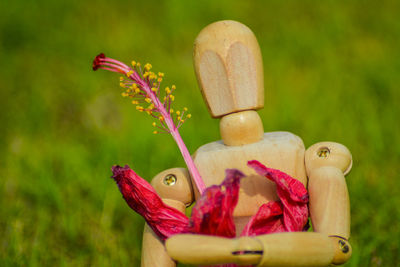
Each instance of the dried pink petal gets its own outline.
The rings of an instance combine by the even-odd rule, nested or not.
[[[174,234],[188,232],[207,235],[223,236],[232,238],[236,236],[236,232],[233,217],[233,212],[238,202],[240,181],[245,175],[238,170],[232,169],[226,170],[226,177],[221,185],[214,185],[206,189],[203,195],[197,201],[192,213],[190,220],[181,212],[164,204],[150,184],[139,176],[127,166],[123,167],[113,166],[113,177],[117,183],[122,194],[128,205],[142,216],[160,239],[164,240]],[[277,183],[277,192],[280,200],[267,203],[261,206],[258,211],[250,220],[240,236],[252,236],[271,233],[291,231],[302,231],[308,222],[308,194],[302,183],[280,171],[266,167],[257,161],[249,161],[248,165],[258,173]]]
[[[212,235],[228,237],[236,237],[236,232],[233,217],[233,211],[237,204],[239,195],[240,179],[244,177],[244,174],[237,170],[233,169],[228,169],[226,172],[226,177],[221,185],[214,185],[207,188],[201,197],[197,201],[192,211],[192,215],[190,219],[189,228],[189,232],[208,235]]]
[[[253,236],[272,233],[285,232],[285,226],[284,228],[282,205],[279,201],[274,201],[262,205],[254,216],[253,215],[246,225],[241,234],[241,236]]]
[[[112,167],[113,176],[112,177],[116,182],[125,200],[130,207],[142,216],[160,239],[164,240],[174,234],[187,232],[186,231],[189,221],[186,215],[176,209],[164,204],[163,202],[151,185],[145,180],[138,175],[126,165],[125,167],[115,166]]]
[[[308,221],[308,199],[309,199],[307,190],[301,182],[291,177],[285,173],[276,169],[268,168],[256,160],[248,161],[248,166],[254,169],[258,174],[266,177],[276,183],[277,187],[277,193],[283,206],[283,224],[285,231],[289,232],[294,231],[303,231]]]

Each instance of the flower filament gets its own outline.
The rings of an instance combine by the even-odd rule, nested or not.
[[[173,112],[172,103],[176,98],[172,94],[176,88],[174,84],[170,87],[165,87],[162,93],[159,87],[165,74],[159,71],[158,74],[151,71],[152,67],[151,63],[146,63],[142,68],[140,63],[135,61],[131,61],[131,67],[117,60],[106,57],[102,52],[93,60],[93,70],[102,69],[123,74],[119,79],[120,85],[125,91],[120,95],[130,98],[132,104],[136,105],[136,109],[140,112],[145,112],[158,120],[158,123],[153,122],[153,125],[159,129],[152,132],[155,134],[162,133],[170,133],[175,140],[182,154],[190,172],[201,194],[205,190],[205,185],[201,178],[187,149],[177,129],[188,119],[191,118],[191,114],[186,114],[187,108],[180,111]],[[163,101],[159,100],[161,95],[164,95]],[[143,105],[149,105],[146,107]]]

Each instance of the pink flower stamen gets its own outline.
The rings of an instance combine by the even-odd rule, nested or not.
[[[122,93],[123,96],[127,96],[131,98],[133,104],[149,104],[149,107],[136,106],[137,111],[146,112],[150,115],[159,120],[159,125],[153,123],[154,126],[162,131],[154,131],[154,133],[170,133],[176,142],[181,152],[193,179],[200,193],[205,190],[205,185],[179,133],[178,128],[185,122],[187,118],[190,118],[190,114],[187,115],[183,112],[178,111],[174,112],[172,108],[172,103],[174,100],[172,93],[175,89],[175,86],[167,87],[162,103],[159,98],[160,94],[160,84],[164,75],[160,72],[158,76],[154,73],[150,71],[151,65],[147,64],[142,68],[139,63],[133,62],[133,68],[117,60],[106,57],[102,52],[93,60],[93,70],[102,69],[123,74],[125,76],[121,78],[121,87],[125,88],[126,92]]]

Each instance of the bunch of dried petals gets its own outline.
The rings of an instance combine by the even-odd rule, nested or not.
[[[233,211],[237,204],[239,195],[240,180],[244,177],[243,173],[235,169],[226,169],[226,177],[221,184],[208,187],[198,200],[192,210],[191,219],[187,218],[185,214],[169,206],[165,205],[150,184],[128,167],[113,166],[112,170],[114,178],[125,200],[130,207],[144,217],[147,223],[159,237],[163,240],[177,233],[191,233],[229,237],[236,237],[236,231],[233,218]],[[303,183],[278,170],[266,167],[257,161],[248,161],[248,166],[252,168],[259,174],[276,183],[279,200],[267,203],[261,206],[258,211],[249,221],[240,235],[245,236],[252,236],[271,233],[281,232],[304,231],[308,226],[308,195]]]

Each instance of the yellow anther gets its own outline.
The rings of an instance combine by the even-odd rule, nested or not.
[[[132,84],[131,88],[134,89],[138,88],[137,87],[137,84],[133,83],[135,84]]]
[[[131,63],[133,67],[135,67],[137,63],[135,62],[137,61],[132,61]]]
[[[166,100],[166,96],[164,96],[163,100],[165,101]]]
[[[130,77],[133,73],[133,71],[128,71],[126,74],[127,77]]]
[[[181,121],[181,117],[179,115],[177,118],[178,121]]]
[[[120,77],[120,78],[121,83],[124,79],[124,77]]]
[[[176,113],[179,117],[180,114],[180,111],[176,111]]]
[[[135,91],[135,93],[140,93],[140,89],[138,88],[136,88]]]
[[[139,102],[135,100],[134,100],[130,103],[134,104],[138,104]]]
[[[120,83],[120,86],[124,88],[125,88],[125,84],[124,83]]]
[[[154,109],[154,104],[153,103],[151,104],[147,107],[147,109],[152,110]]]
[[[162,82],[162,77],[159,77],[157,80],[157,82]],[[155,78],[156,78],[156,77],[155,76]]]
[[[168,87],[166,87],[165,90],[167,94],[170,94],[171,92],[170,88]]]
[[[127,97],[129,95],[125,92],[123,92],[121,93],[122,97]]]
[[[157,131],[153,131],[153,134],[157,134],[159,132]]]
[[[151,99],[149,98],[145,98],[145,100],[147,103],[151,103]]]
[[[189,114],[185,117],[190,118],[191,118],[191,116],[193,115]]]
[[[136,64],[139,68],[141,66],[140,62],[137,62]]]
[[[171,113],[173,113],[173,109],[172,108],[168,111]]]
[[[164,117],[163,116],[159,116],[159,118],[157,118],[161,121],[164,121]]]
[[[152,86],[151,91],[156,92],[157,92],[157,88],[153,87]]]
[[[169,95],[170,98],[173,102],[175,98],[173,95]]]
[[[177,86],[173,85],[171,86],[172,90],[175,90],[177,88],[175,87]]]
[[[156,122],[153,122],[152,125],[153,126],[155,127],[156,126]]]
[[[164,77],[164,73],[160,72],[158,72],[158,76],[163,77]]]
[[[183,110],[186,111],[188,110],[187,107],[184,107]]]
[[[148,64],[145,64],[144,68],[147,70],[149,70],[153,67],[152,66],[150,63],[146,63]]]

